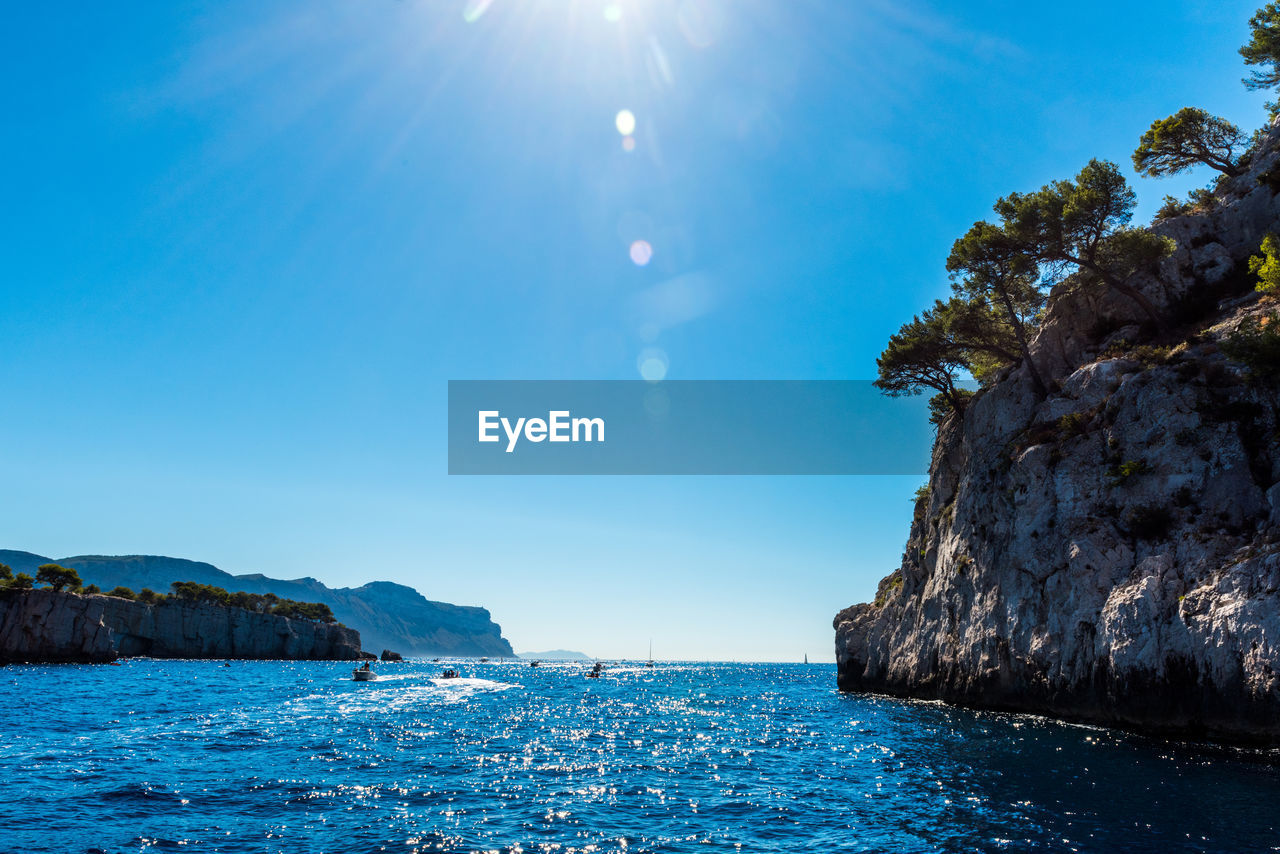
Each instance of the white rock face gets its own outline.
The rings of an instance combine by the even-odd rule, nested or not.
[[[1183,736],[1280,744],[1280,418],[1280,387],[1259,380],[1220,353],[1217,342],[1236,329],[1244,316],[1276,310],[1250,299],[1219,309],[1219,300],[1248,294],[1251,282],[1243,263],[1268,231],[1280,231],[1280,200],[1259,178],[1279,161],[1274,130],[1249,174],[1229,182],[1231,193],[1211,215],[1182,217],[1155,227],[1178,240],[1179,250],[1152,276],[1143,273],[1131,280],[1178,322],[1189,341],[1154,352],[1141,350],[1140,312],[1121,297],[1056,297],[1033,347],[1036,360],[1056,384],[1048,399],[1037,400],[1022,368],[977,395],[962,418],[943,425],[934,450],[928,497],[920,504],[901,567],[881,583],[875,603],[854,606],[836,615],[836,644],[840,687],[1040,713]]]
[[[84,596],[41,589],[23,592],[0,591],[0,662],[105,662],[121,656],[148,656],[162,658],[213,658],[323,660],[353,660],[360,657],[360,634],[344,626],[251,612],[244,609],[170,600],[154,605],[101,595]]]

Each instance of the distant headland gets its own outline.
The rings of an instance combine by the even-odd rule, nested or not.
[[[0,663],[107,663],[121,657],[275,659],[300,660],[353,660],[361,657],[359,633],[332,620],[298,616],[289,617],[241,605],[221,604],[183,594],[129,597],[118,595],[73,592],[53,587],[34,589],[24,581],[31,578],[23,572],[0,589]]]
[[[360,640],[368,650],[393,649],[408,656],[437,655],[510,657],[515,654],[486,609],[428,600],[411,587],[379,580],[353,588],[330,588],[313,578],[282,580],[259,574],[233,575],[206,563],[171,557],[148,555],[112,556],[85,555],[55,559],[23,551],[0,549],[0,564],[11,566],[13,574],[26,574],[34,578],[40,566],[53,563],[76,571],[83,583],[107,592],[121,586],[137,592],[146,589],[168,593],[173,582],[187,582],[250,595],[265,596],[326,606],[336,621],[358,632]]]

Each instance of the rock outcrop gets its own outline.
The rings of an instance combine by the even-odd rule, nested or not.
[[[216,658],[317,660],[352,660],[360,658],[360,637],[357,631],[335,623],[321,623],[253,612],[243,609],[169,599],[153,605],[104,595],[85,595],[41,589],[25,591],[0,591],[0,663],[27,662],[106,662],[122,656],[146,656],[162,658]]]
[[[998,709],[1033,712],[1175,736],[1280,746],[1280,385],[1224,355],[1220,345],[1250,319],[1268,318],[1277,306],[1259,303],[1246,262],[1266,233],[1280,230],[1278,133],[1274,128],[1254,157],[1248,174],[1222,183],[1214,211],[1159,223],[1152,229],[1176,239],[1178,250],[1155,270],[1129,280],[1177,323],[1177,333],[1156,339],[1142,328],[1142,317],[1124,297],[1054,296],[1032,350],[1038,364],[1054,381],[1048,398],[1037,398],[1024,368],[1011,369],[939,429],[926,492],[919,498],[902,566],[881,582],[874,602],[845,609],[835,619],[839,687]]]
[[[274,594],[283,598],[329,605],[338,621],[359,631],[365,644],[372,649],[397,649],[411,655],[488,656],[513,656],[512,648],[485,608],[430,601],[411,587],[379,580],[354,588],[330,588],[313,578],[282,580],[259,574],[232,575],[207,563],[162,556],[79,556],[54,559],[22,551],[0,550],[0,562],[34,576],[37,566],[51,561],[77,570],[85,583],[97,584],[104,591],[120,585],[138,591],[145,587],[164,593],[174,581],[190,581],[255,594]]]

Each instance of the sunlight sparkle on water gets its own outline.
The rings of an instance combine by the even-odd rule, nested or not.
[[[652,258],[653,252],[651,245],[646,240],[636,240],[630,246],[629,253],[631,260],[638,266],[646,266]]]
[[[627,109],[623,109],[616,114],[615,121],[615,126],[618,132],[624,137],[632,135],[636,128],[636,119],[633,113]]]
[[[688,854],[704,851],[830,851],[855,834],[861,850],[927,854],[941,850],[997,851],[1008,838],[1016,850],[1124,851],[1142,853],[1272,851],[1280,824],[1261,804],[1280,802],[1280,776],[1271,764],[1173,749],[1120,733],[835,691],[835,666],[613,662],[602,679],[585,679],[586,663],[460,662],[466,685],[437,685],[440,664],[410,658],[371,683],[352,683],[349,662],[234,662],[130,659],[117,668],[12,666],[0,675],[20,727],[11,727],[0,755],[0,774],[21,797],[0,798],[3,851],[141,850],[256,851],[264,838],[278,851],[380,850],[546,852],[550,854],[628,849]],[[638,354],[645,412],[656,421],[671,417],[666,352],[651,347]]]

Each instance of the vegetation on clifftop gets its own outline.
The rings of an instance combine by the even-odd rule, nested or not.
[[[994,204],[997,222],[979,221],[954,244],[946,264],[954,296],[919,314],[892,336],[878,360],[877,387],[892,397],[932,391],[931,412],[935,424],[964,409],[969,396],[960,383],[966,375],[986,386],[1007,366],[1022,364],[1041,399],[1049,393],[1048,382],[1032,357],[1029,343],[1043,320],[1048,296],[1066,300],[1081,292],[1112,292],[1132,302],[1147,319],[1147,331],[1168,338],[1176,319],[1156,307],[1129,279],[1175,251],[1173,240],[1130,224],[1137,197],[1115,163],[1094,158],[1072,179],[1053,181],[1030,193],[1009,193]],[[1187,107],[1150,125],[1131,157],[1137,173],[1159,178],[1203,165],[1222,173],[1210,188],[1193,191],[1186,203],[1169,196],[1155,218],[1166,219],[1217,205],[1215,190],[1222,181],[1243,174],[1263,133],[1258,130],[1249,141],[1236,125],[1201,108]],[[1255,71],[1245,82],[1250,89],[1280,88],[1280,2],[1264,5],[1250,20],[1250,40],[1239,52]],[[1249,269],[1262,277],[1256,290],[1268,295],[1280,291],[1280,243],[1269,235]],[[1255,359],[1267,357],[1272,343],[1256,330],[1247,330],[1238,350]],[[1273,118],[1279,108],[1271,103]]]
[[[280,597],[273,594],[256,594],[244,592],[230,592],[220,587],[188,581],[180,581],[171,583],[171,593],[166,595],[146,588],[136,594],[127,587],[118,586],[104,594],[111,597],[127,599],[147,604],[157,604],[167,601],[185,601],[239,608],[257,613],[328,623],[337,622],[329,605],[321,603],[302,602]],[[65,591],[87,595],[101,595],[101,590],[95,585],[84,586],[76,570],[53,563],[41,564],[34,579],[26,573],[13,574],[11,567],[0,563],[0,590],[24,591],[34,589],[37,583],[58,592]]]

